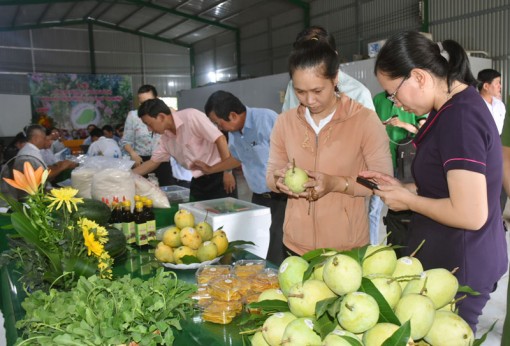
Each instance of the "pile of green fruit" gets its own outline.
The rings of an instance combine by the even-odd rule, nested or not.
[[[455,312],[456,296],[458,292],[475,293],[467,287],[460,287],[456,278],[451,271],[440,268],[423,271],[422,263],[413,255],[397,259],[394,248],[384,245],[371,245],[349,251],[340,252],[330,249],[320,249],[309,252],[302,257],[292,256],[285,259],[279,268],[278,279],[283,296],[272,298],[281,300],[279,306],[276,300],[253,303],[249,307],[270,311],[261,327],[251,330],[256,332],[251,339],[252,345],[290,345],[295,346],[304,345],[345,346],[411,345],[415,342],[436,346],[473,345],[475,338],[469,325]]]
[[[158,261],[165,263],[183,264],[186,258],[192,261],[189,263],[210,261],[224,254],[228,248],[229,244],[227,237],[224,231],[220,230],[213,231],[212,226],[205,221],[200,222],[196,225],[193,214],[184,209],[180,209],[174,216],[174,220],[175,226],[168,227],[164,232],[161,240],[158,244],[155,251],[155,256]]]

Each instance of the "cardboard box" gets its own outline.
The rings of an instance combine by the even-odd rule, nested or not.
[[[184,209],[188,210],[194,215],[196,223],[203,221],[210,223],[214,230],[221,228],[227,235],[229,241],[239,240],[252,241],[256,246],[249,245],[244,248],[249,251],[262,258],[266,258],[267,252],[269,245],[269,230],[271,223],[271,214],[269,208],[233,198],[225,198],[189,203],[179,204],[179,209]]]

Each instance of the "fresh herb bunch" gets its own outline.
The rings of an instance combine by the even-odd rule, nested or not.
[[[25,274],[21,279],[30,278],[23,283],[39,288],[50,285],[65,289],[69,289],[73,287],[80,276],[90,276],[96,274],[103,278],[111,278],[112,274],[111,268],[113,260],[103,246],[108,240],[108,233],[105,228],[86,218],[73,219],[70,215],[78,210],[78,205],[84,201],[76,196],[78,190],[69,187],[53,189],[47,194],[44,187],[49,172],[40,167],[35,171],[29,162],[24,162],[23,172],[13,170],[13,179],[3,178],[7,183],[16,188],[25,191],[27,195],[22,203],[8,196],[0,194],[0,198],[7,202],[12,209],[11,220],[13,227],[22,238],[24,242],[17,242],[16,247],[12,252],[23,266]],[[33,266],[25,265],[29,262],[37,264],[37,272],[33,270]]]
[[[196,286],[177,279],[176,274],[159,268],[155,276],[147,280],[125,276],[116,280],[107,280],[94,276],[87,278],[81,277],[73,290],[69,292],[52,290],[47,294],[39,290],[28,297],[22,304],[26,312],[25,318],[17,322],[16,327],[24,330],[23,337],[17,340],[16,345],[112,345],[117,345],[134,343],[145,346],[158,345],[172,345],[175,339],[174,330],[181,330],[180,320],[193,315],[193,302],[190,297],[196,290]]]

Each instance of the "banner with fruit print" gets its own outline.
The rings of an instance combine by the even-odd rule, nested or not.
[[[42,125],[48,128],[52,126],[73,130],[85,129],[89,124],[94,124],[100,127],[107,124],[112,125],[123,123],[127,114],[132,108],[133,99],[131,77],[122,75],[55,74],[51,73],[35,73],[28,75],[32,110],[32,123]]]

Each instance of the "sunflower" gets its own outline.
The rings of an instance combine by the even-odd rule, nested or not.
[[[15,188],[22,190],[26,192],[30,195],[35,195],[38,191],[40,185],[44,185],[48,176],[49,172],[48,170],[43,170],[42,166],[39,167],[34,171],[33,167],[29,161],[24,161],[23,173],[17,170],[13,169],[13,175],[14,179],[3,178],[7,183]]]
[[[50,193],[52,195],[47,198],[53,202],[48,206],[51,211],[56,205],[56,210],[60,209],[64,203],[66,206],[68,211],[71,213],[73,208],[77,211],[78,209],[76,204],[83,203],[83,199],[75,197],[78,192],[78,190],[71,187],[66,187],[58,189],[52,189]]]

